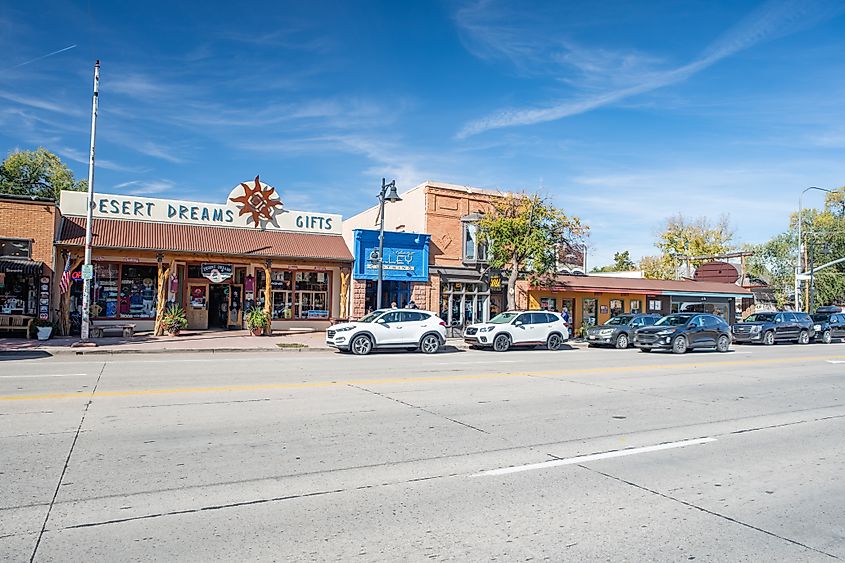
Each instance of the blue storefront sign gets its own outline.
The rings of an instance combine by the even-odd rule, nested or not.
[[[384,232],[384,253],[383,280],[388,281],[428,282],[429,246],[430,235],[424,234],[397,232]],[[354,253],[355,259],[353,279],[376,280],[378,276],[378,262],[379,232],[375,230],[354,230]]]

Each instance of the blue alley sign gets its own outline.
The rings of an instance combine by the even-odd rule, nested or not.
[[[394,281],[428,282],[429,246],[430,235],[424,234],[397,232],[384,232],[384,255],[383,280]],[[354,251],[355,261],[353,279],[377,280],[378,275],[378,260],[379,232],[375,230],[354,230]]]

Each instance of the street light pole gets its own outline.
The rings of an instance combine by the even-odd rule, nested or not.
[[[90,272],[92,265],[92,230],[94,199],[94,176],[96,129],[98,109],[99,71],[101,66],[98,59],[95,65],[94,76],[90,144],[87,194],[86,205],[86,226],[84,260],[84,268],[87,273],[83,277],[82,314],[81,332],[80,336],[82,341],[87,341],[90,333],[90,304],[91,282]]]
[[[799,276],[803,273],[802,270],[803,263],[802,256],[803,245],[802,244],[802,219],[803,211],[802,198],[805,193],[812,190],[815,190],[833,193],[828,189],[811,186],[803,190],[799,196],[798,227],[797,256],[797,264],[794,284],[795,298],[795,310],[799,311],[803,310],[800,297],[800,288],[801,286]]]
[[[383,264],[384,230],[384,220],[385,202],[397,202],[402,200],[397,193],[395,179],[388,184],[383,177],[379,198],[379,235],[378,268],[376,309],[381,309],[382,305]]]

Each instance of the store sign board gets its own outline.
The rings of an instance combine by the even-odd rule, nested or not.
[[[342,220],[340,215],[297,211],[285,209],[275,189],[257,179],[240,184],[232,190],[224,205],[199,202],[149,198],[112,194],[94,194],[93,217],[164,223],[246,228],[325,234],[342,234]],[[86,216],[86,193],[66,191],[61,192],[60,209],[63,215]]]
[[[203,263],[201,266],[201,275],[214,283],[220,283],[230,278],[233,274],[234,268],[232,264]]]
[[[430,236],[425,234],[393,232],[386,232],[384,241],[382,271],[384,280],[391,281],[428,281],[429,253],[428,245]],[[370,230],[355,230],[355,255],[356,259],[353,277],[357,279],[377,279],[379,270],[378,249],[379,245],[378,236],[378,231]]]

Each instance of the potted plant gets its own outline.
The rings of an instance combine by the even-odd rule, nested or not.
[[[253,308],[246,314],[246,323],[247,327],[254,336],[260,336],[269,325],[270,317],[263,309]]]
[[[178,336],[181,330],[187,327],[188,323],[185,311],[183,308],[177,305],[171,305],[164,312],[160,323],[170,336]]]
[[[33,322],[33,326],[35,327],[37,335],[37,339],[41,341],[45,341],[50,338],[53,330],[53,323],[49,321],[41,319],[35,319]]]

